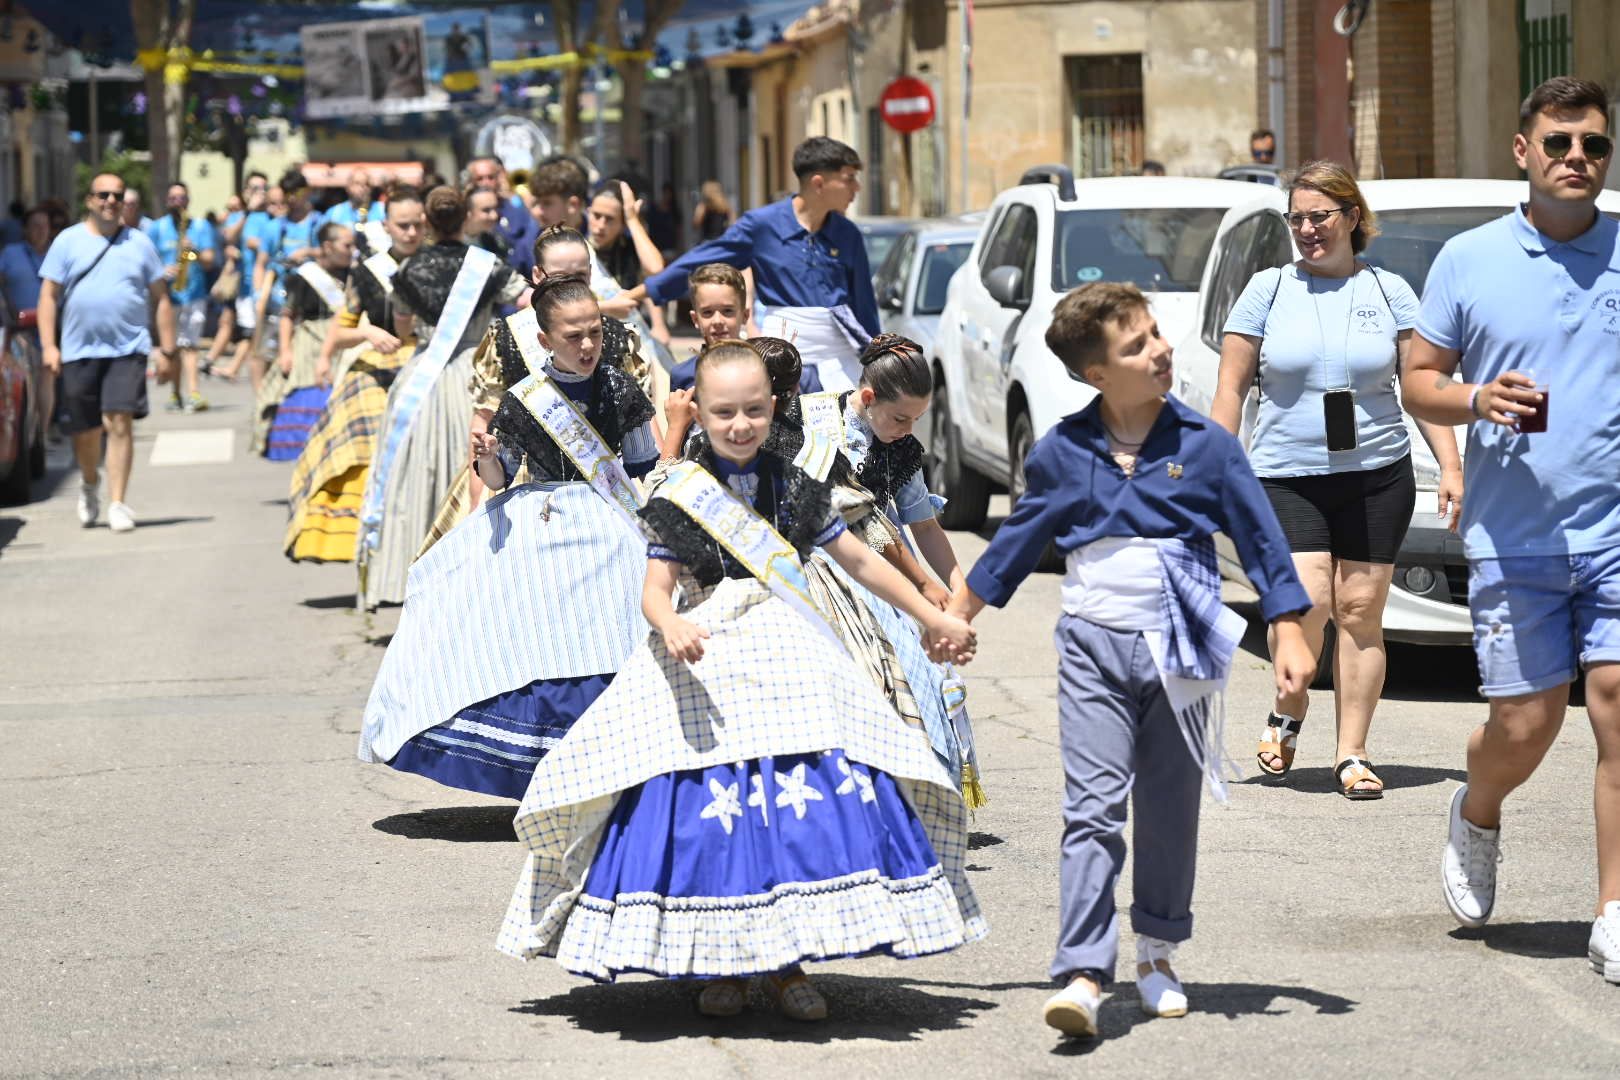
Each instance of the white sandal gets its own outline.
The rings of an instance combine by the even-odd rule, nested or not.
[[[1188,1009],[1188,1002],[1182,985],[1170,966],[1177,946],[1173,943],[1146,936],[1138,936],[1136,941],[1137,957],[1137,983],[1142,1011],[1149,1016],[1165,1018],[1186,1016]]]

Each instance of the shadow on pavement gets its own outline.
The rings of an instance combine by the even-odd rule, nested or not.
[[[1451,938],[1461,941],[1480,941],[1493,950],[1536,959],[1560,959],[1583,958],[1587,957],[1591,923],[1571,921],[1538,921],[1515,923],[1491,924],[1479,929],[1458,928],[1448,932]]]
[[[392,641],[394,634],[390,633],[378,637],[366,639],[367,644],[382,648],[386,648]]]
[[[1253,1016],[1286,1016],[1296,1011],[1285,1003],[1292,1001],[1311,1008],[1317,1016],[1349,1015],[1360,1002],[1309,988],[1245,983],[1207,983],[1189,982],[1184,985],[1190,1004],[1189,1019],[1218,1014],[1229,1020]],[[1113,993],[1106,993],[1098,1015],[1098,1026],[1103,1036],[1087,1040],[1064,1038],[1050,1052],[1059,1056],[1083,1056],[1092,1052],[1111,1039],[1123,1037],[1140,1024],[1155,1020],[1142,1012],[1133,986],[1116,983]]]
[[[703,1017],[695,1009],[696,981],[664,979],[578,987],[555,997],[527,1001],[510,1010],[517,1013],[567,1018],[580,1030],[616,1035],[629,1042],[660,1042],[698,1037],[816,1043],[861,1039],[901,1042],[915,1041],[922,1033],[963,1029],[980,1014],[997,1007],[997,1003],[977,997],[960,997],[918,990],[911,979],[816,974],[815,983],[829,1002],[829,1019],[809,1025],[782,1018],[764,995],[757,980],[751,989],[748,1008],[738,1017],[724,1019]]]
[[[1005,843],[1004,839],[996,835],[983,832],[971,832],[968,841],[968,850],[974,850],[982,848],[997,846]]]
[[[1458,769],[1380,763],[1374,760],[1373,769],[1384,782],[1386,791],[1429,786],[1449,781],[1462,782],[1466,780],[1466,771]],[[1284,778],[1274,778],[1259,774],[1247,777],[1238,783],[1312,793],[1338,793],[1339,786],[1331,766],[1292,769]]]
[[[216,520],[212,515],[207,516],[182,516],[162,518],[147,518],[136,516],[137,532],[148,529],[197,523],[207,523]],[[108,529],[104,515],[92,528],[97,529]]]
[[[0,517],[0,551],[3,551],[5,547],[14,541],[26,524],[23,519],[10,517]]]
[[[504,843],[517,841],[513,826],[516,806],[473,806],[438,808],[388,816],[373,822],[372,827],[381,832],[414,840],[434,840],[458,843]]]
[[[299,601],[300,605],[310,609],[323,610],[353,610],[356,605],[356,595],[352,592],[324,597],[309,598]]]

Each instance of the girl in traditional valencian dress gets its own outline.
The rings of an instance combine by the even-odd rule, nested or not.
[[[748,978],[759,975],[785,1015],[809,1021],[826,1017],[827,1004],[798,966],[803,962],[875,954],[910,957],[951,950],[987,931],[964,873],[967,808],[921,731],[906,725],[858,668],[808,596],[802,559],[822,545],[850,574],[927,626],[933,648],[966,660],[974,640],[847,531],[831,505],[831,490],[799,469],[771,441],[772,394],[760,356],[740,341],[709,347],[698,366],[697,399],[704,436],[693,455],[654,489],[642,517],[657,539],[649,545],[643,610],[655,632],[537,769],[514,824],[530,851],[500,939],[501,949],[521,957],[552,955],[569,971],[605,981],[632,972],[705,980],[697,1005],[706,1015],[734,1015],[744,1007]]]
[[[359,553],[360,603],[367,610],[404,600],[408,570],[428,533],[435,514],[465,460],[472,414],[468,390],[473,354],[498,305],[516,303],[528,290],[528,283],[492,255],[460,240],[466,212],[461,194],[441,186],[428,193],[424,212],[437,241],[412,255],[394,276],[394,313],[398,338],[417,342],[415,353],[392,385],[362,509]]]
[[[470,444],[485,484],[496,491],[523,473],[529,481],[491,500],[448,534],[412,567],[407,602],[367,703],[359,755],[458,788],[521,799],[536,764],[605,688],[648,630],[639,610],[646,545],[638,522],[641,494],[631,478],[645,475],[657,460],[651,404],[630,376],[601,360],[603,322],[584,277],[551,276],[533,294],[544,364],[503,396],[488,433],[473,433]]]
[[[266,437],[265,456],[272,461],[294,461],[300,456],[312,430],[324,411],[332,388],[319,377],[318,363],[330,322],[343,308],[343,298],[353,259],[353,232],[345,226],[330,224],[321,227],[316,234],[319,253],[315,259],[302,263],[285,277],[285,299],[277,324],[279,343],[276,363],[260,390],[269,404],[271,418]]]

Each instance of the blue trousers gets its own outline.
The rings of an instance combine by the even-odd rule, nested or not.
[[[1141,633],[1112,630],[1066,614],[1058,623],[1060,740],[1066,786],[1060,868],[1060,932],[1050,975],[1063,983],[1082,970],[1111,983],[1117,959],[1118,933],[1114,891],[1125,857],[1124,832],[1129,798],[1135,811],[1132,922],[1134,932],[1177,943],[1191,937],[1197,832],[1202,778],[1166,698],[1148,644]]]

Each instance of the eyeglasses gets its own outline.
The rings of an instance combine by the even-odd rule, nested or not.
[[[1332,215],[1345,212],[1346,208],[1341,207],[1331,210],[1319,210],[1308,212],[1299,212],[1287,214],[1285,218],[1290,228],[1297,231],[1308,221],[1313,226],[1318,228],[1324,225]]]
[[[114,191],[90,191],[90,198],[101,200],[121,200],[124,196],[124,192],[119,189]]]
[[[1580,143],[1583,155],[1587,160],[1598,161],[1608,158],[1614,147],[1614,140],[1607,135],[1592,133],[1581,135]],[[1553,132],[1542,137],[1541,145],[1548,157],[1554,160],[1562,160],[1573,147],[1574,137],[1566,132]]]

